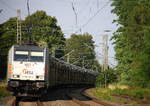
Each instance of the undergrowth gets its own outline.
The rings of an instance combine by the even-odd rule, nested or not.
[[[147,98],[145,99],[150,98],[150,88],[136,88],[122,89],[117,88],[112,90],[113,89],[105,88],[96,88],[95,95],[96,96],[99,98],[106,100],[113,100],[114,98],[113,94],[114,95],[125,95],[131,97],[131,98],[142,99]]]
[[[10,96],[10,92],[8,90],[7,92],[6,85],[4,82],[0,82],[0,102],[4,97],[9,96]]]

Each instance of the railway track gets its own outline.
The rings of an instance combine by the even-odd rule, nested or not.
[[[41,99],[35,100],[16,99],[15,97],[12,97],[8,99],[7,98],[7,102],[5,106],[117,106],[115,105],[109,104],[105,102],[101,101],[91,97],[83,92],[86,89],[80,88],[73,88],[69,89],[64,88],[62,89],[58,89],[50,92]]]
[[[44,106],[43,102],[38,101],[37,103],[36,101],[37,106]]]
[[[15,96],[11,96],[5,99],[5,101],[4,106],[44,106],[43,102],[36,100],[38,101],[30,101],[32,100],[28,101],[26,99],[26,102],[23,98],[23,100],[19,99],[19,101]]]
[[[115,106],[117,105],[113,105],[105,102],[92,97],[91,97],[87,94],[85,94],[84,90],[86,89],[79,89],[74,91],[73,92],[68,94],[68,95],[72,100],[74,102],[81,106]]]
[[[14,96],[10,96],[6,98],[5,98],[3,102],[4,102],[4,106],[16,106],[16,97]]]

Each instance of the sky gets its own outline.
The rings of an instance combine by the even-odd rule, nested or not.
[[[102,41],[102,35],[103,35],[107,34],[109,39],[111,38],[112,34],[116,31],[117,27],[116,24],[112,23],[114,19],[117,19],[116,15],[111,13],[112,8],[114,7],[111,7],[111,0],[29,0],[30,13],[32,14],[38,10],[42,10],[46,11],[47,15],[54,16],[57,18],[58,24],[62,29],[64,33],[66,38],[69,38],[72,33],[76,33],[78,34],[87,32],[92,35],[95,42],[96,49],[95,50],[97,58],[101,64],[102,62]],[[2,11],[0,14],[0,23],[2,23],[6,21],[11,17],[16,17],[17,15],[16,10],[19,9],[21,10],[21,18],[23,19],[28,15],[27,4],[27,0],[0,0],[0,9],[2,9]],[[112,45],[112,41],[109,40],[108,43],[109,48],[108,53],[109,61],[109,65],[112,66],[116,65],[116,60],[114,59],[115,53],[114,49],[114,45]],[[111,32],[106,32],[106,30],[108,30]]]

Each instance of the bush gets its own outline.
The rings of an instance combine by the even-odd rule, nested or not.
[[[108,85],[117,81],[117,76],[115,70],[111,69],[106,70],[105,72],[101,72],[97,78],[96,81],[96,86],[99,87],[103,88],[104,87],[108,86]]]
[[[97,88],[96,91],[96,95],[95,93],[96,96],[105,100],[111,100],[112,99],[111,96],[111,90],[110,89],[102,88]]]
[[[146,88],[137,88],[139,89],[135,89],[133,95],[133,97],[140,98],[138,99],[143,99],[144,98],[148,96],[146,95],[150,95],[150,89]]]
[[[96,90],[96,94],[95,95],[100,98],[108,100],[111,100],[112,99],[112,95],[126,95],[130,97],[141,99],[148,98],[150,97],[150,88],[136,88],[122,89],[119,88],[113,89],[112,90],[108,88],[97,88]]]
[[[0,87],[0,98],[2,98],[10,95],[10,92],[7,91],[5,87]]]
[[[10,96],[10,92],[8,90],[7,92],[6,86],[6,82],[5,81],[1,81],[0,84],[0,100],[5,97],[8,96]]]

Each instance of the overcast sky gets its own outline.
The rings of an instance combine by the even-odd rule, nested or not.
[[[111,37],[113,32],[117,29],[116,25],[112,23],[113,19],[117,19],[115,15],[111,13],[111,11],[113,7],[109,6],[111,5],[111,1],[109,0],[29,0],[30,9],[30,13],[32,14],[38,10],[42,10],[46,11],[47,15],[54,16],[56,17],[58,21],[58,25],[60,25],[64,33],[66,38],[69,38],[71,33],[83,33],[87,32],[91,34],[93,36],[93,40],[95,41],[97,57],[100,62],[102,62],[102,56],[99,54],[102,54],[102,44],[101,46],[102,40],[102,36],[100,35],[107,34],[108,34],[110,39]],[[15,17],[16,15],[16,9],[20,9],[22,13],[20,18],[24,19],[27,15],[27,0],[0,0],[0,9],[4,9],[3,10],[0,14],[0,23],[2,23],[9,19],[11,17]],[[115,53],[113,48],[112,41],[109,41],[109,64],[116,64],[116,62],[113,58]],[[111,32],[105,32],[105,30],[111,30]]]

